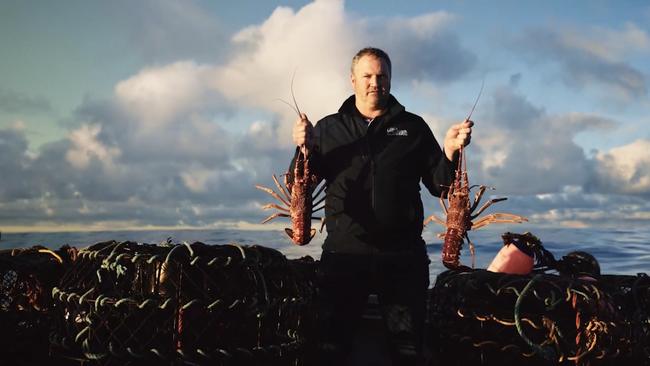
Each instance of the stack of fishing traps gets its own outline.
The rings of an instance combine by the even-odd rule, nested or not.
[[[44,247],[1,250],[0,255],[0,365],[19,365],[46,364],[49,359],[47,352],[49,345],[48,335],[50,331],[52,302],[51,295],[51,289],[57,284],[74,257],[75,249],[65,246],[54,252]]]
[[[110,365],[134,364],[293,365],[298,363],[307,347],[305,335],[312,323],[309,317],[313,294],[312,271],[300,271],[277,251],[259,246],[207,245],[200,243],[168,245],[151,245],[114,241],[97,244],[81,251],[71,268],[52,291],[54,301],[53,330],[50,339],[53,353],[69,360],[90,360],[93,364]]]
[[[477,270],[468,272],[448,271],[440,274],[431,293],[428,345],[431,347],[436,364],[457,365],[650,365],[650,278],[644,274],[633,276],[598,276],[597,281],[593,278],[580,278],[541,273],[527,276],[509,275]]]

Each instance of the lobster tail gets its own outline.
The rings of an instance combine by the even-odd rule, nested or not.
[[[462,247],[463,241],[463,237],[460,231],[453,228],[449,228],[446,233],[445,238],[442,249],[442,261],[445,267],[449,269],[458,269],[460,266],[460,252]]]

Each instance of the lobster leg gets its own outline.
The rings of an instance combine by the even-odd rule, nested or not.
[[[292,206],[285,200],[275,192],[272,189],[258,185],[255,185],[256,188],[266,192],[278,200],[282,202],[288,207]]]
[[[267,204],[263,206],[262,205],[262,209],[267,209],[274,208],[279,210],[282,211],[289,213],[290,211],[290,210],[284,207],[282,207],[276,204]]]
[[[321,194],[324,190],[326,186],[326,184],[322,184],[318,190],[314,193],[312,197],[315,199],[321,195]],[[324,199],[324,195],[323,198],[321,199]]]
[[[448,209],[445,203],[445,201],[442,195],[441,194],[439,198],[440,204],[446,216],[448,213]],[[446,195],[448,196],[448,190]]]
[[[492,223],[520,223],[528,221],[525,217],[517,215],[505,213],[494,213],[483,217],[472,224],[472,230],[475,230]]]
[[[277,187],[278,187],[279,191],[283,193],[285,198],[289,201],[291,200],[291,197],[287,191],[282,184],[278,181],[278,180],[274,173],[272,176],[273,180]]]
[[[281,213],[274,213],[261,222],[263,224],[270,221],[275,218],[280,217],[290,217],[290,215]]]
[[[475,195],[474,201],[473,204],[470,209],[470,212],[473,212],[476,208],[480,202],[484,193],[486,192],[487,186],[485,186],[481,185],[480,187],[479,185],[479,189]]]
[[[325,225],[327,218],[328,217],[325,217],[321,218],[321,225],[319,231],[320,232],[322,233],[322,231]]]
[[[325,199],[325,197],[323,197],[317,201],[313,203],[313,207],[316,207],[322,203]],[[320,207],[322,207],[326,206],[324,205],[322,206]]]
[[[487,202],[480,208],[478,212],[470,216],[471,221],[472,220],[480,215],[483,211],[489,207],[494,203],[506,200],[508,199],[505,197],[502,198],[500,198],[492,199]]]
[[[446,223],[441,219],[434,214],[424,220],[423,225],[424,226],[425,226],[431,221],[433,221],[443,226],[446,226]]]
[[[472,267],[470,268],[475,268],[475,262],[476,258],[475,247],[474,243],[470,240],[466,232],[465,234],[465,238],[468,243],[469,248],[471,257],[472,259]]]

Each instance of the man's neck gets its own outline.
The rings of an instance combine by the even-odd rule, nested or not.
[[[355,105],[357,109],[365,119],[373,119],[384,114],[385,113],[387,109],[386,107],[382,108],[377,106],[372,106],[360,105],[356,103],[355,104]]]

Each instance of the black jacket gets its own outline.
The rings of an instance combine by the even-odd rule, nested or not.
[[[442,152],[429,127],[422,118],[409,112],[391,95],[387,112],[368,124],[356,108],[354,95],[347,99],[337,113],[325,117],[315,125],[316,146],[311,154],[313,169],[327,182],[325,214],[328,235],[322,250],[349,253],[365,253],[381,250],[405,250],[422,248],[423,207],[420,195],[420,179],[433,195],[440,196],[442,185],[449,186],[453,178],[455,166]]]

